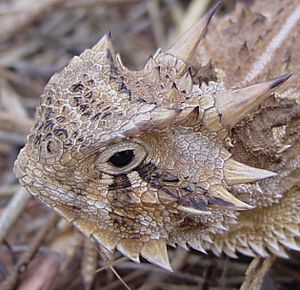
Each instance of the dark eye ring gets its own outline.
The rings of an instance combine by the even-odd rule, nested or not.
[[[112,165],[120,168],[126,166],[130,164],[135,156],[135,155],[133,150],[126,150],[118,152],[117,152],[107,161]]]

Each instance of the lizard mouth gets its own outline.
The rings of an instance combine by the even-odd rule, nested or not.
[[[55,211],[56,211],[70,222],[72,222],[82,233],[91,238],[101,245],[103,249],[110,253],[112,253],[117,249],[125,256],[136,263],[140,263],[140,256],[141,256],[151,263],[155,264],[169,271],[172,271],[168,255],[167,249],[167,245],[166,240],[162,239],[156,239],[150,240],[148,236],[143,236],[138,239],[121,239],[117,234],[107,230],[101,230],[97,229],[96,223],[91,223],[91,221],[83,219],[76,219],[73,212],[65,208],[55,207]]]

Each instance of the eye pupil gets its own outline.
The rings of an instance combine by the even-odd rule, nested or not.
[[[134,158],[134,154],[133,150],[124,150],[126,151],[121,151],[116,153],[109,159],[109,163],[117,167],[123,167],[129,164],[133,159]]]

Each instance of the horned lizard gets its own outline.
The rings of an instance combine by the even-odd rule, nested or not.
[[[278,136],[285,137],[278,124],[266,128],[265,116],[271,118],[265,101],[272,100],[271,108],[280,108],[280,98],[297,98],[296,76],[291,77],[286,64],[293,58],[290,38],[298,44],[296,26],[300,18],[300,5],[289,5],[266,16],[246,10],[240,10],[237,23],[224,18],[217,21],[204,39],[210,21],[219,4],[215,4],[203,18],[178,39],[172,47],[166,51],[158,50],[147,62],[141,71],[132,71],[126,68],[114,50],[111,37],[108,33],[92,48],[73,58],[63,71],[54,75],[44,90],[26,146],[22,149],[15,165],[15,173],[21,184],[40,200],[78,228],[83,234],[95,240],[109,253],[117,250],[137,263],[140,257],[171,271],[166,245],[191,247],[202,252],[210,250],[219,255],[223,252],[232,257],[238,252],[251,256],[286,255],[284,247],[299,250],[300,226],[300,198],[296,172],[299,168],[299,158],[286,160],[285,155],[292,148],[281,142]],[[246,41],[237,36],[244,22],[252,25],[253,31]],[[270,133],[277,131],[277,137],[268,151],[264,140],[270,141]],[[237,37],[236,43],[226,48],[223,41],[231,42],[233,36]],[[243,160],[263,166],[249,166]],[[256,9],[261,5],[262,12],[265,4],[256,3]],[[281,48],[277,60],[273,57]],[[261,55],[254,54],[255,46]],[[274,118],[267,124],[276,124]],[[286,81],[280,90],[276,89]],[[284,52],[286,59],[282,62]]]

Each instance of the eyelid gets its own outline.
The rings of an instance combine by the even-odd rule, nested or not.
[[[135,142],[125,141],[113,144],[108,147],[101,152],[99,154],[95,161],[95,169],[107,174],[113,175],[117,175],[124,174],[129,172],[135,168],[143,162],[147,155],[147,153],[145,149],[142,145]],[[116,153],[126,150],[134,150],[134,157],[131,162],[127,165],[123,167],[117,167],[109,163],[109,159]]]
[[[98,159],[97,157],[98,162],[103,163],[108,162],[108,161],[115,153],[120,152],[126,150],[131,150],[135,151],[136,146],[130,146],[136,143],[126,142],[127,143],[121,142],[123,143],[117,143],[112,145],[108,147],[99,154]]]

